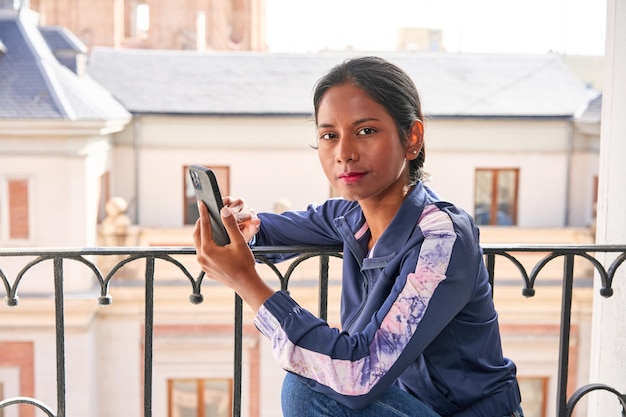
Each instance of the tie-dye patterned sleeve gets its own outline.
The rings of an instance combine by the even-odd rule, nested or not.
[[[361,396],[367,394],[394,365],[409,343],[419,327],[433,294],[446,275],[456,237],[450,217],[435,206],[426,206],[419,224],[424,237],[416,264],[412,270],[396,280],[404,285],[395,285],[394,290],[386,300],[380,300],[381,308],[376,315],[375,326],[370,325],[362,334],[349,335],[330,328],[310,313],[302,309],[285,293],[279,292],[270,298],[257,314],[255,321],[257,328],[271,340],[274,356],[284,369],[313,380],[344,396]]]

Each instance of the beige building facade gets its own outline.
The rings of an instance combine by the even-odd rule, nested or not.
[[[266,50],[264,21],[265,7],[264,0],[100,0],[30,0],[30,8],[39,13],[41,17],[41,25],[64,26],[71,31],[88,47],[99,46],[182,50],[248,50],[261,51]]]
[[[46,123],[0,120],[0,178],[22,173],[31,179],[32,234],[28,240],[3,240],[4,247],[93,246],[106,241],[98,222],[102,220],[102,189],[128,202],[129,229],[126,244],[142,246],[191,246],[191,226],[186,224],[185,167],[195,162],[227,170],[227,193],[243,197],[259,211],[272,211],[277,202],[288,201],[295,210],[333,195],[310,146],[314,141],[314,128],[310,115],[156,114],[138,112],[113,124],[62,121],[49,130]],[[474,213],[476,170],[515,169],[518,174],[516,224],[510,227],[481,225],[483,243],[593,243],[596,193],[600,174],[599,131],[580,128],[569,118],[433,118],[427,121],[427,170],[431,175],[430,185],[443,197]],[[111,286],[112,305],[100,308],[96,303],[97,294],[91,274],[80,265],[69,264],[66,269],[67,415],[102,417],[141,414],[143,358],[143,265],[130,265]],[[208,379],[227,382],[232,374],[232,293],[208,283],[204,285],[205,303],[198,305],[189,304],[190,286],[174,268],[157,262],[156,310],[154,342],[153,416],[171,417],[171,380]],[[549,270],[541,279],[552,284],[541,287],[533,299],[521,297],[521,283],[514,269],[498,265],[495,297],[501,320],[505,355],[514,358],[527,393],[527,416],[554,417],[560,298],[559,267]],[[31,395],[49,404],[55,404],[55,349],[52,286],[49,270],[38,270],[21,284],[22,299],[18,308],[0,308],[0,383],[4,396]],[[159,29],[162,39],[120,36],[121,26],[111,32],[112,22],[90,22],[80,1],[66,4],[30,0],[47,24],[66,24],[88,44],[150,48],[188,49],[179,39],[191,39],[192,50],[202,43],[192,36],[179,37],[179,31],[200,34],[201,22],[192,6],[180,11],[186,26]],[[244,417],[278,417],[281,370],[275,366],[269,347],[252,326],[249,311],[245,320],[243,368]],[[581,264],[577,271],[580,288],[574,288],[571,388],[589,382],[589,353],[594,347],[597,358],[609,342],[617,359],[608,364],[598,358],[594,377],[609,373],[617,386],[623,382],[619,367],[608,369],[618,362],[624,341],[592,342],[592,270]],[[316,274],[316,264],[305,266],[295,279],[294,296],[315,312],[317,289],[309,283]],[[7,277],[15,277],[23,262],[3,259],[1,267]],[[339,289],[334,285],[329,304],[331,322],[337,323]],[[218,42],[208,34],[206,48],[235,50],[227,37]],[[124,10],[129,2],[114,1],[90,7],[109,15],[109,6]],[[205,11],[222,8],[250,7],[246,2],[213,2]],[[608,415],[582,406],[576,411],[578,417]],[[4,410],[7,417],[30,417],[35,411]],[[151,15],[162,6],[150,1],[150,29],[161,28]],[[331,263],[331,279],[336,285],[339,271],[337,260]],[[192,272],[197,270],[193,256],[182,259]],[[606,310],[608,324],[620,313]],[[611,178],[624,178],[617,172],[604,168]],[[608,242],[620,242],[603,227]],[[275,282],[265,267],[259,265],[262,275]],[[612,213],[602,204],[604,220]],[[99,38],[105,33],[114,33],[119,37]],[[609,197],[607,185],[601,195]],[[528,258],[529,266],[538,259]]]

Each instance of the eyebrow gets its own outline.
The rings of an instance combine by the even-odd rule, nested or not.
[[[356,126],[360,124],[372,121],[380,121],[380,119],[373,117],[368,117],[356,120],[352,123],[352,126]],[[317,127],[320,128],[331,128],[335,126],[332,124],[318,124]]]

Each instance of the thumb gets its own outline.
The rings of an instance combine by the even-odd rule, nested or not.
[[[223,207],[220,212],[222,222],[230,238],[231,242],[237,242],[244,239],[239,229],[237,221],[231,210],[227,207]]]

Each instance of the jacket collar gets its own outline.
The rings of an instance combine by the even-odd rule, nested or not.
[[[376,245],[376,257],[387,256],[399,251],[412,234],[429,199],[429,194],[422,182],[418,182],[410,191],[390,224],[380,238]],[[364,258],[366,254],[363,245],[358,244],[359,240],[369,236],[365,219],[358,203],[342,216],[335,219],[335,224],[347,245],[359,260]]]

